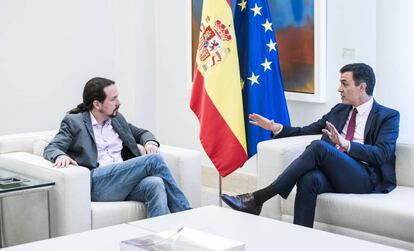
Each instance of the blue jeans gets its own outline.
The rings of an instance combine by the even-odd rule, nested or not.
[[[131,200],[145,203],[147,210],[147,217],[152,217],[186,210],[191,208],[188,201],[174,180],[169,169],[163,159],[159,154],[151,154],[133,158],[126,161],[93,169],[91,172],[91,197],[92,201],[118,201]]]

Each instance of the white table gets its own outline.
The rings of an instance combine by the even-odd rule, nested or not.
[[[119,251],[120,243],[121,241],[151,234],[151,232],[126,224],[122,224],[113,226],[75,234],[29,243],[1,249],[3,251],[84,251]]]
[[[221,208],[216,206],[208,206],[189,211],[128,223],[146,230],[156,232],[185,226],[199,230],[246,243],[245,251],[306,250],[316,250],[320,251],[327,250],[343,251],[357,250],[372,251],[391,250],[402,250],[387,246],[357,239],[313,229],[303,227],[267,218],[252,215],[225,208]]]
[[[375,251],[390,250],[401,250],[395,248],[365,241],[299,226],[262,217],[255,216],[216,206],[208,206],[187,211],[110,227],[85,232],[16,246],[4,249],[4,251],[43,251],[48,250],[71,251],[75,250],[102,251],[118,251],[120,241],[138,237],[157,232],[178,228],[184,226],[199,230],[246,243],[246,251],[303,250],[342,250],[346,251],[353,250]]]

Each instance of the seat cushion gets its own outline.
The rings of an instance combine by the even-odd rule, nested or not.
[[[100,228],[113,225],[134,221],[146,218],[146,208],[144,204],[139,202],[131,201],[122,201],[118,202],[92,202],[91,207],[92,229]]]
[[[414,224],[414,187],[397,186],[393,191],[387,194],[339,194],[329,193],[318,196],[315,221],[327,224],[345,227],[370,233],[398,239],[410,242],[414,242],[414,235],[412,231]],[[293,215],[294,201],[296,190],[292,192],[287,200],[282,200],[282,215]]]

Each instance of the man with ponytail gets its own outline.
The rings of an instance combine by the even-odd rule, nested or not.
[[[79,165],[89,168],[91,173],[91,201],[117,201],[130,200],[144,202],[147,207],[147,218],[190,209],[189,202],[177,185],[162,157],[158,153],[159,144],[154,135],[147,130],[139,128],[127,122],[125,118],[118,112],[120,105],[117,89],[113,80],[96,77],[86,83],[83,93],[83,102],[69,112],[63,119],[58,133],[45,149],[44,156],[47,160],[52,161],[55,168],[75,168]],[[142,144],[147,154],[141,157],[137,144]]]

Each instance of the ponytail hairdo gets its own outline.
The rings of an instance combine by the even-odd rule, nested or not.
[[[93,105],[93,101],[98,100],[96,101],[102,102],[105,100],[106,96],[104,89],[107,86],[115,84],[115,82],[111,80],[99,77],[95,77],[95,78],[90,79],[86,84],[83,91],[83,103],[80,104],[76,107],[72,109],[67,113],[72,114],[81,113],[83,112],[92,110]]]

